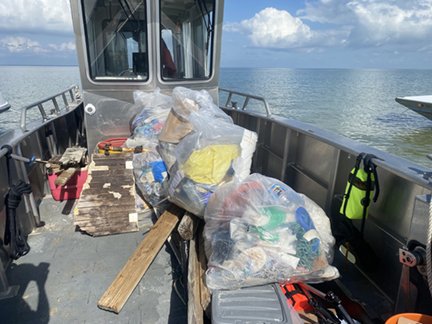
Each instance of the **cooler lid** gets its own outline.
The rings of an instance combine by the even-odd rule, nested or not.
[[[261,286],[250,287],[234,290],[214,290],[212,300],[212,323],[217,324],[237,324],[264,323],[268,324],[275,323],[293,323],[291,318],[286,299],[281,290],[279,285],[273,284]]]

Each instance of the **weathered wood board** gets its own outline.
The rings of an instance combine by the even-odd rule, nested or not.
[[[204,314],[203,309],[201,303],[201,293],[200,266],[197,251],[197,239],[195,235],[189,242],[189,250],[188,271],[187,280],[188,302],[188,324],[204,324]]]
[[[64,186],[68,181],[74,175],[77,170],[78,172],[79,167],[70,167],[61,173],[54,181],[55,185],[60,186]]]
[[[199,228],[197,232],[198,248],[198,253],[199,275],[200,285],[201,305],[204,311],[208,318],[211,318],[211,296],[208,288],[206,282],[207,258],[206,260],[203,232],[204,223],[201,223]]]
[[[79,226],[80,230],[84,231],[94,236],[98,236],[138,231],[138,219],[136,207],[135,186],[132,163],[133,157],[133,153],[120,153],[107,156],[103,154],[93,154],[92,161],[89,166],[87,182],[85,183],[78,203],[74,213],[74,225]]]
[[[175,227],[184,213],[184,210],[173,204],[171,204],[158,220],[136,250],[129,259],[126,264],[108,289],[100,299],[97,306],[102,309],[119,313],[129,297],[149,267],[160,250],[164,243]]]
[[[56,155],[51,158],[46,165],[49,174],[61,172],[54,182],[58,186],[64,186],[80,167],[84,167],[85,165],[87,154],[87,149],[80,147],[75,147],[73,148],[67,148],[64,154]]]

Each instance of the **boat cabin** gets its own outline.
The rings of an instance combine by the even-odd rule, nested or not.
[[[137,113],[133,106],[133,91],[138,90],[152,92],[159,88],[164,93],[169,93],[177,86],[207,90],[218,104],[218,88],[221,48],[223,9],[223,1],[204,0],[152,1],[71,1],[74,28],[86,116],[87,139],[90,147],[105,139],[130,135],[130,122]]]

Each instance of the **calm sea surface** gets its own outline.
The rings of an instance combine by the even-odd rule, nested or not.
[[[243,69],[222,68],[220,75],[220,87],[265,97],[269,103],[272,113],[320,127],[427,166],[432,167],[432,163],[425,157],[432,152],[432,122],[396,103],[394,99],[399,96],[432,95],[432,74],[430,70],[372,70],[338,69]],[[0,115],[0,134],[19,125],[21,107],[61,91],[73,84],[80,85],[78,67],[38,67],[0,66],[0,93],[13,106],[9,111]],[[251,101],[248,109],[264,112],[260,104]],[[238,97],[238,106],[244,102]],[[226,99],[221,97],[221,102],[225,103]]]

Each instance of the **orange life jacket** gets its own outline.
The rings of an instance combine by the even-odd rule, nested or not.
[[[303,310],[313,310],[314,308],[310,305],[309,305],[307,297],[305,296],[301,290],[296,290],[296,288],[291,284],[288,284],[284,285],[280,285],[282,291],[286,297],[287,299],[287,303],[289,303],[289,305],[293,306],[294,310],[298,311]]]

